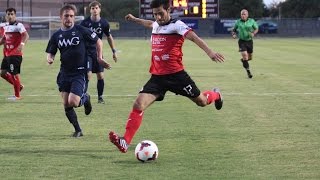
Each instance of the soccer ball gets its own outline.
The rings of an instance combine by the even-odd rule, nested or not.
[[[157,159],[159,153],[157,145],[153,142],[149,140],[144,140],[137,144],[137,145],[135,149],[135,155],[138,160],[142,162],[153,161]]]

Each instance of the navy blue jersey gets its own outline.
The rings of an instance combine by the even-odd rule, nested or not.
[[[87,17],[87,18],[83,20],[80,24],[82,26],[86,27],[90,29],[97,34],[100,39],[102,39],[104,33],[108,38],[110,35],[110,26],[107,20],[102,18],[100,18],[100,20],[96,22],[91,20],[91,17]],[[90,55],[92,59],[95,60],[97,59],[96,48],[96,46],[92,46],[88,45],[88,52],[87,50],[89,57]]]
[[[93,32],[89,29],[79,25],[73,25],[75,26],[68,30],[62,30],[60,29],[53,34],[48,43],[46,50],[46,52],[55,55],[59,49],[61,55],[60,56],[61,65],[60,67],[62,71],[69,72],[75,72],[81,70],[87,70],[87,52],[88,46],[95,46],[96,42],[97,42],[98,38],[97,34]]]
[[[98,35],[99,38],[102,39],[104,33],[108,38],[110,35],[110,26],[107,20],[103,18],[100,18],[100,20],[96,22],[91,20],[91,17],[88,17],[82,21],[80,25],[84,26],[85,27],[89,28]]]

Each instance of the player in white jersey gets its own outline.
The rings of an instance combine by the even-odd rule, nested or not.
[[[151,64],[149,72],[151,73],[151,77],[141,90],[133,105],[133,107],[129,115],[123,137],[118,136],[115,132],[111,131],[109,134],[109,139],[121,152],[126,153],[133,138],[140,126],[143,118],[144,111],[152,104],[156,101],[160,101],[164,99],[166,92],[170,91],[176,94],[187,97],[197,105],[203,107],[213,103],[217,110],[221,110],[223,103],[222,96],[218,88],[201,92],[195,83],[184,69],[182,58],[183,55],[182,50],[184,39],[188,39],[192,41],[207,54],[212,61],[219,62],[224,62],[224,57],[222,54],[215,52],[199,37],[186,24],[179,20],[171,19],[170,12],[170,7],[169,0],[152,0],[150,6],[152,10],[155,21],[141,19],[137,18],[130,14],[126,16],[126,20],[132,21],[142,25],[152,30],[152,34],[151,39],[152,43]]]
[[[16,21],[16,9],[12,8],[8,8],[6,11],[6,19],[7,21],[2,28],[3,34],[0,44],[4,44],[4,56],[3,60],[1,64],[1,77],[13,85],[14,89],[14,96],[7,98],[10,100],[17,100],[21,99],[20,92],[23,88],[23,86],[20,81],[20,72],[22,60],[22,55],[23,55],[22,51],[25,44],[29,38],[29,36],[23,24]]]

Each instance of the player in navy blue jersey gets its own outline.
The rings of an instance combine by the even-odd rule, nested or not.
[[[101,5],[98,1],[94,1],[89,4],[89,5],[91,16],[84,19],[81,23],[82,26],[89,28],[98,35],[99,38],[102,39],[104,33],[106,35],[108,43],[112,51],[113,55],[113,59],[116,63],[117,61],[117,57],[113,38],[111,34],[110,33],[110,26],[107,20],[103,18],[102,19],[100,15],[101,9]],[[97,61],[91,60],[96,58],[95,51],[94,47],[91,47],[92,51],[89,55],[89,63],[88,78],[90,81],[92,74],[92,73],[96,73],[97,77],[97,85],[98,99],[98,103],[102,103],[103,104],[105,103],[103,99],[104,85],[104,69]]]
[[[75,25],[75,15],[77,11],[76,6],[68,4],[63,7],[60,10],[61,28],[53,34],[49,41],[46,50],[47,54],[47,60],[48,64],[52,64],[58,49],[60,52],[60,71],[57,77],[57,84],[61,93],[61,95],[64,107],[65,113],[69,121],[74,126],[75,132],[71,135],[74,137],[79,137],[83,136],[74,108],[84,105],[86,115],[90,114],[92,110],[90,99],[90,95],[86,93],[87,77],[87,45],[96,45],[97,57],[97,61],[102,64],[104,68],[109,68],[110,66],[102,57],[102,41],[98,38],[97,34],[93,32],[89,29],[79,25]]]

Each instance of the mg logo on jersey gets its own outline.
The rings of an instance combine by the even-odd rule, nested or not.
[[[74,46],[79,45],[80,41],[79,37],[74,37],[70,39],[63,39],[61,40],[60,38],[58,44],[59,48],[62,47]]]
[[[91,27],[91,30],[96,33],[99,34],[103,33],[102,32],[102,28],[100,27],[95,28]]]

